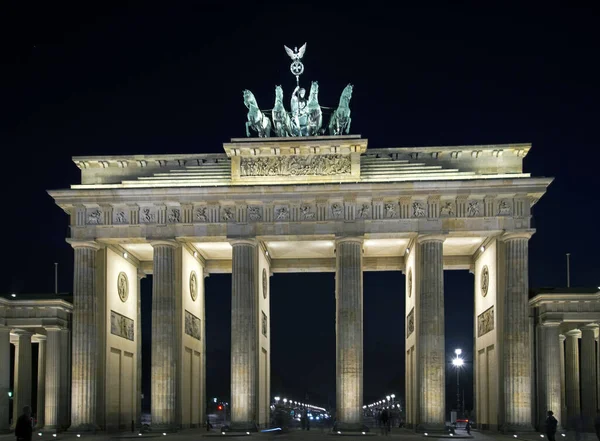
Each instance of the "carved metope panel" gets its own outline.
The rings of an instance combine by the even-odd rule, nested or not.
[[[131,319],[116,312],[111,310],[111,334],[124,338],[131,341],[134,341],[134,320]]]
[[[262,335],[266,337],[267,335],[267,331],[268,327],[267,322],[267,317],[263,310],[262,313],[262,328],[261,326],[262,331]]]
[[[407,332],[406,337],[410,336],[414,331],[415,326],[414,321],[414,308],[412,308],[407,317]]]
[[[486,297],[488,292],[489,284],[489,270],[486,264],[482,269],[481,276],[481,293],[483,297]]]
[[[241,158],[240,169],[240,175],[244,177],[287,176],[315,176],[346,175],[351,174],[351,160],[350,156],[336,155],[310,155],[306,156],[279,156],[259,158]]]
[[[480,337],[486,334],[494,329],[494,308],[493,306],[488,309],[479,315],[477,322],[478,323],[477,336]]]
[[[189,288],[192,301],[196,301],[198,294],[198,282],[197,275],[195,271],[191,271],[189,278]]]
[[[201,340],[201,335],[200,330],[201,320],[193,314],[186,310],[185,313],[185,333],[190,336],[198,340]]]
[[[126,273],[122,272],[119,272],[117,280],[117,284],[118,294],[121,301],[125,303],[128,298],[129,290],[129,284],[128,279]]]

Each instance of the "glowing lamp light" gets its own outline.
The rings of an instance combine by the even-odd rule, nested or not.
[[[424,436],[428,436],[428,433],[426,432],[425,431]]]
[[[138,436],[142,436],[142,433],[138,433]]]
[[[453,434],[451,433],[450,432],[449,436],[453,437]]]
[[[277,402],[280,401],[280,397],[276,396],[275,398],[274,396],[274,400]]]
[[[390,395],[393,400],[395,398],[395,394],[392,394]]]
[[[544,438],[544,435],[542,434],[539,436],[542,438]]]
[[[222,435],[225,435],[225,432],[221,432]]]
[[[340,435],[341,433],[341,431],[337,431],[337,434]]]
[[[246,432],[246,435],[250,435],[250,432]]]
[[[77,437],[79,438],[82,436],[79,434],[77,434]]]
[[[365,405],[363,405],[363,409],[366,409],[368,407]]]
[[[463,361],[461,358],[456,358],[452,360],[452,364],[457,367],[458,367],[462,366],[464,362]]]
[[[362,432],[362,435],[366,435],[366,432]]]
[[[287,401],[287,398],[283,398],[283,402],[286,403],[287,403],[288,399]]]
[[[386,398],[389,402],[391,398],[388,394],[388,396],[386,396]]]
[[[168,434],[164,432],[163,431],[163,436],[166,436]]]
[[[17,296],[15,295],[17,294],[13,293],[12,292],[11,297],[15,298]]]
[[[517,438],[517,435],[515,434],[512,436],[515,438]]]
[[[455,349],[455,354],[458,356],[462,354],[462,350],[460,349]]]
[[[39,431],[38,436],[42,436],[42,433],[40,432]]]
[[[57,437],[57,434],[53,434],[53,437]]]
[[[566,435],[564,433],[560,435],[564,436],[562,437],[566,437]]]

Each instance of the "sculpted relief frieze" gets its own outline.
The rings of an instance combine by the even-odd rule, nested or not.
[[[245,177],[286,176],[313,176],[346,175],[351,174],[351,160],[350,156],[336,155],[324,155],[312,156],[280,156],[257,158],[241,158],[240,167],[240,176]]]
[[[477,319],[478,326],[477,329],[477,337],[480,337],[494,330],[494,308],[493,306],[488,309],[480,314]]]
[[[473,218],[492,217],[503,218],[523,215],[525,200],[497,198],[493,199],[474,199],[460,198],[445,200],[403,197],[393,200],[389,198],[353,201],[334,199],[332,194],[332,199],[309,199],[295,202],[291,200],[274,200],[248,203],[232,200],[221,205],[214,201],[199,201],[175,206],[171,200],[168,204],[146,202],[137,206],[132,201],[125,208],[122,203],[104,207],[81,208],[75,211],[78,226],[115,226],[155,224],[163,225],[176,224],[222,223],[301,222],[340,220],[349,221],[366,221],[441,218]],[[528,219],[524,219],[520,225],[528,225]]]

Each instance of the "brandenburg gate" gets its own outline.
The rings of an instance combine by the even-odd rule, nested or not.
[[[74,162],[81,170],[81,183],[49,193],[70,218],[70,243],[74,249],[74,296],[73,313],[71,427],[77,430],[129,428],[134,412],[139,415],[141,390],[140,279],[152,273],[151,426],[165,430],[197,426],[205,422],[205,335],[204,278],[213,273],[232,274],[231,345],[231,430],[245,430],[267,425],[270,418],[270,297],[286,294],[270,291],[270,275],[280,272],[335,272],[336,312],[336,430],[360,430],[363,401],[363,271],[401,271],[405,274],[406,404],[408,425],[418,430],[442,429],[445,423],[444,270],[468,269],[475,274],[475,367],[479,424],[506,430],[531,430],[534,405],[533,348],[528,291],[528,243],[532,233],[531,210],[552,180],[523,174],[522,163],[531,146],[525,144],[367,149],[367,140],[350,134],[352,84],[345,87],[326,127],[322,125],[325,108],[318,103],[319,83],[312,81],[308,97],[300,84],[305,46],[287,50],[296,84],[287,113],[281,85],[276,87],[273,110],[262,111],[251,91],[242,93],[247,113],[246,133],[256,132],[260,138],[233,139],[224,145],[224,153],[75,157]]]
[[[151,379],[152,426],[171,428],[198,426],[205,420],[205,389],[204,278],[213,273],[232,273],[231,410],[232,427],[245,428],[269,423],[270,390],[270,296],[286,295],[270,291],[269,277],[276,272],[335,272],[336,287],[337,419],[340,428],[351,429],[360,426],[363,402],[363,271],[402,271],[406,277],[406,421],[414,428],[441,428],[445,421],[444,270],[468,269],[475,274],[475,376],[485,394],[477,396],[478,406],[486,406],[490,427],[519,429],[532,428],[532,337],[528,291],[528,241],[532,234],[531,209],[552,180],[532,177],[522,171],[522,161],[531,146],[526,144],[367,149],[367,140],[355,135],[328,136],[232,139],[221,154],[173,154],[72,158],[81,171],[81,184],[48,192],[70,217],[70,243],[74,249],[73,355],[71,423],[77,430],[129,426],[132,410],[140,407],[140,278],[153,274]]]

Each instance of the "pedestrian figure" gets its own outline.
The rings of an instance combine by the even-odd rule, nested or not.
[[[598,440],[600,441],[600,408],[599,410],[598,408],[597,413],[594,423],[594,426]]]
[[[381,424],[382,434],[388,435],[389,433],[389,428],[388,424],[389,420],[389,415],[387,409],[383,409],[380,416],[380,420]]]
[[[17,441],[31,441],[32,437],[32,430],[31,409],[28,405],[23,408],[23,414],[19,416],[15,428],[15,434]]]
[[[471,428],[471,424],[469,420],[466,421],[465,429],[468,435],[471,435],[471,431],[470,433]]]
[[[550,409],[547,413],[546,426],[546,433],[548,440],[549,441],[555,441],[555,436],[557,429],[558,422],[556,418],[553,416],[553,413]]]

